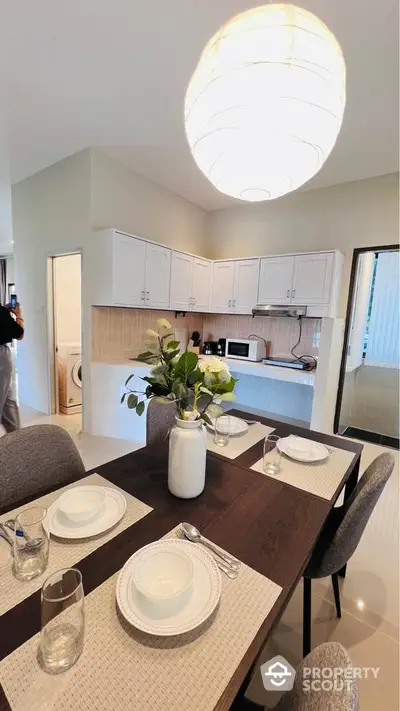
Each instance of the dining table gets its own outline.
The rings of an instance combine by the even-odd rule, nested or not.
[[[221,711],[229,708],[238,694],[242,693],[253,671],[262,648],[282,616],[300,580],[327,518],[341,494],[347,499],[356,486],[359,474],[362,445],[344,438],[233,409],[228,414],[250,421],[254,420],[266,428],[257,440],[240,453],[229,456],[223,449],[207,451],[205,489],[196,499],[177,499],[168,490],[168,441],[143,448],[97,467],[95,472],[108,482],[147,506],[146,513],[111,537],[99,541],[73,566],[81,570],[86,599],[100,590],[120,571],[131,556],[144,546],[170,534],[182,522],[186,521],[197,527],[206,538],[239,560],[261,583],[266,577],[276,588],[272,606],[266,605],[248,634],[223,686],[210,706],[207,695],[193,707],[193,711]],[[325,445],[331,454],[329,464],[317,466],[307,465],[292,470],[288,463],[288,477],[266,475],[257,464],[262,460],[264,432],[272,432],[282,438],[292,434]],[[0,611],[0,683],[2,679],[2,667],[12,655],[16,661],[27,645],[40,631],[40,587]],[[0,685],[0,711],[19,711],[23,707],[14,705],[6,691],[6,685]],[[152,673],[151,657],[146,657],[148,666],[148,684],[158,684]],[[60,677],[72,674],[79,680],[81,658],[73,668]],[[325,488],[308,486],[309,477],[322,481]],[[42,490],[34,499],[52,493],[59,486]],[[234,625],[226,644],[235,645]],[[220,654],[220,647],[210,645],[209,655]],[[181,664],[181,684],[185,685],[186,666]],[[22,497],[13,504],[13,509],[29,502]],[[93,698],[93,706],[85,704],[88,711],[98,709],[98,702]],[[140,640],[135,639],[135,654],[140,653]],[[148,641],[142,645],[147,654],[151,645]],[[118,701],[108,711],[121,709]],[[165,700],[165,708],[173,708],[173,704]],[[97,653],[100,660],[103,649],[99,645]],[[7,510],[0,510],[0,518],[7,514]],[[89,613],[85,624],[92,625]],[[54,705],[54,710],[67,707]],[[100,679],[96,684],[109,683]],[[240,608],[235,614],[240,618]],[[183,703],[180,708],[190,708]],[[166,647],[162,653],[169,654]]]

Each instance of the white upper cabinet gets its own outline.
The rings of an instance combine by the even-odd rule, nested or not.
[[[259,259],[251,259],[247,260],[235,261],[235,275],[233,301],[232,305],[235,313],[251,314],[257,302],[259,275]]]
[[[146,243],[138,239],[118,234],[114,235],[113,250],[113,301],[115,305],[132,306],[145,306],[145,279]]]
[[[169,309],[170,293],[171,250],[159,245],[147,242],[146,247],[145,291],[146,300],[145,305],[152,308]]]
[[[295,256],[283,256],[281,257],[266,257],[261,259],[259,287],[257,303],[263,304],[282,305],[290,303],[293,277]]]
[[[291,295],[291,304],[302,304],[308,305],[315,304],[328,304],[330,300],[332,278],[333,274],[334,253],[319,253],[314,254],[309,254],[299,255],[294,258],[294,271]]]
[[[197,311],[209,311],[210,307],[211,280],[212,276],[212,263],[197,257],[193,257],[192,268],[192,288],[191,292],[192,300],[192,310]]]
[[[226,261],[224,262],[214,262],[213,267],[213,276],[211,306],[211,312],[231,312],[234,295],[235,271],[235,261]]]
[[[173,251],[171,265],[171,278],[170,301],[170,308],[174,310],[183,311],[189,310],[191,302],[192,268],[192,264],[193,258],[189,255],[179,252]]]
[[[234,260],[221,262],[214,262],[213,267],[213,283],[211,303],[211,312],[235,313],[251,314],[253,308],[257,302],[258,282],[259,276],[259,259]]]
[[[173,310],[186,311],[208,311],[210,304],[210,297],[212,268],[212,264],[210,261],[179,252],[173,251],[172,255],[171,272],[170,308]]]

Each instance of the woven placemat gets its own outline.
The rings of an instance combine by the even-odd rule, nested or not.
[[[194,631],[182,636],[161,638],[140,633],[127,623],[117,610],[116,601],[117,573],[86,597],[86,627],[84,651],[74,668],[58,676],[51,676],[42,671],[37,660],[39,634],[34,637],[0,663],[0,680],[13,711],[117,711],[212,711],[223,693],[259,629],[281,592],[281,587],[243,564],[237,580],[231,580],[222,574],[222,593],[219,607],[206,623]]]
[[[274,428],[258,423],[254,425],[250,425],[247,433],[229,438],[228,446],[223,447],[219,446],[214,443],[214,433],[207,430],[207,449],[230,459],[235,459],[246,451],[255,444],[274,431]]]
[[[33,580],[21,582],[15,578],[12,572],[12,564],[13,560],[10,548],[6,542],[0,540],[0,614],[3,614],[40,588],[47,577],[57,570],[66,567],[71,567],[117,535],[152,511],[151,507],[115,486],[98,474],[94,474],[40,498],[31,504],[42,505],[48,507],[58,498],[63,491],[74,486],[93,485],[107,486],[120,491],[124,494],[127,502],[126,512],[120,522],[110,530],[92,538],[70,540],[51,537],[49,563],[45,572]],[[11,518],[15,518],[18,512],[28,506],[23,506],[2,516],[0,520],[4,521]]]
[[[292,460],[282,454],[280,471],[273,475],[266,474],[263,469],[263,459],[260,459],[250,468],[274,479],[293,486],[325,499],[331,500],[352,460],[355,456],[354,452],[344,450],[330,447],[330,453],[328,459],[321,462],[311,463],[303,463]],[[267,457],[273,457],[275,453],[271,452]]]

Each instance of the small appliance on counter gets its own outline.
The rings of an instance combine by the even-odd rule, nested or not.
[[[198,331],[193,331],[193,332],[189,341],[188,346],[188,351],[190,351],[198,355],[200,354],[201,343],[201,339],[200,332]]]
[[[217,355],[220,357],[224,357],[226,352],[226,338],[221,338],[218,340],[217,347]]]
[[[315,368],[315,363],[311,362],[307,362],[302,360],[297,360],[281,357],[269,357],[264,359],[263,360],[263,364],[283,367],[301,370],[311,370]]]
[[[206,355],[217,355],[218,353],[218,342],[216,341],[205,341],[203,347],[203,354]]]
[[[233,358],[255,362],[261,361],[266,355],[266,345],[264,341],[260,339],[239,339],[241,338],[234,339],[228,338],[226,341],[226,347],[225,356],[229,358]]]

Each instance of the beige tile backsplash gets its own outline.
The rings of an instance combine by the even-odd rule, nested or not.
[[[297,320],[288,318],[258,317],[239,315],[205,314],[203,324],[204,340],[216,340],[220,338],[247,338],[252,334],[258,335],[270,343],[269,355],[290,355],[290,351],[297,341],[299,336],[299,324]],[[297,355],[318,355],[319,348],[312,343],[319,343],[319,336],[321,325],[321,319],[302,319],[302,338],[296,350]]]
[[[92,360],[99,361],[117,360],[136,356],[144,350],[143,343],[145,336],[146,329],[155,327],[157,318],[167,318],[174,328],[183,328],[187,330],[189,338],[194,330],[198,330],[202,336],[203,314],[188,313],[186,317],[175,317],[173,312],[140,309],[109,307],[92,307]]]
[[[116,360],[137,356],[143,349],[146,328],[153,328],[157,318],[167,318],[174,328],[187,329],[189,337],[194,330],[199,330],[203,340],[217,340],[218,338],[237,337],[247,338],[251,334],[258,335],[271,343],[270,354],[277,355],[290,355],[290,351],[297,341],[299,334],[299,322],[293,319],[255,317],[240,315],[206,314],[189,313],[184,317],[175,317],[173,312],[113,307],[92,307],[92,359],[98,361]],[[321,319],[302,319],[302,339],[296,350],[296,354],[318,355],[318,347]]]

